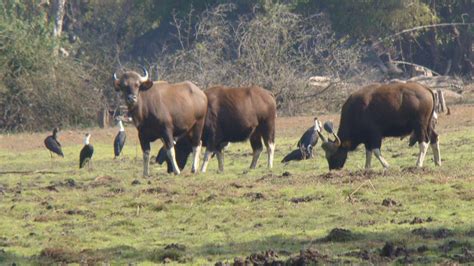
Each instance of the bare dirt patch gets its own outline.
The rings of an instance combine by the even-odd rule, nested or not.
[[[300,203],[304,203],[323,199],[323,196],[305,196],[303,197],[297,197],[290,199],[290,202],[297,204]]]

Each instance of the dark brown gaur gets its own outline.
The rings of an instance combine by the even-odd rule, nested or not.
[[[408,135],[413,132],[413,140],[419,143],[420,149],[416,165],[421,168],[430,142],[434,155],[434,161],[436,165],[441,165],[441,160],[438,139],[438,135],[434,130],[434,119],[436,118],[434,93],[429,89],[418,83],[410,82],[408,83],[372,84],[355,92],[347,99],[342,108],[339,129],[336,135],[331,126],[325,123],[324,128],[335,137],[334,141],[329,140],[320,134],[323,141],[322,147],[325,151],[329,169],[339,169],[343,167],[347,158],[348,151],[353,151],[360,144],[365,144],[366,158],[365,168],[371,168],[372,152],[385,169],[390,165],[382,156],[380,150],[383,137],[399,137]]]
[[[188,138],[191,143],[193,152],[193,159],[192,172],[197,172],[197,168],[199,163],[199,156],[201,145],[201,137],[207,110],[207,98],[203,91],[189,81],[174,84],[170,84],[166,82],[154,82],[149,79],[147,70],[143,68],[144,76],[133,71],[129,71],[122,73],[119,78],[114,72],[114,86],[116,91],[121,91],[127,105],[129,113],[137,129],[140,142],[143,153],[144,166],[143,171],[144,176],[149,176],[150,143],[157,139],[161,139],[167,151],[167,154],[172,163],[174,173],[179,175],[180,171],[176,162],[174,146],[174,139]]]
[[[255,168],[259,157],[263,147],[262,139],[267,149],[268,157],[268,167],[272,169],[275,145],[275,133],[276,103],[274,97],[269,91],[257,86],[234,88],[230,88],[222,86],[216,86],[205,90],[208,100],[208,109],[203,136],[203,142],[206,148],[201,171],[205,172],[211,155],[215,153],[218,160],[219,172],[224,170],[223,148],[230,142],[238,142],[250,139],[251,146],[253,151],[253,158],[250,167],[251,169]]]

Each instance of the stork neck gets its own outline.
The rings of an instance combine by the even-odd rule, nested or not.
[[[89,143],[90,139],[90,135],[87,135],[84,139],[84,145],[89,145],[90,141]]]
[[[121,132],[125,131],[123,125],[122,121],[120,120],[118,121],[119,131]]]
[[[314,120],[314,126],[313,130],[316,131],[320,131],[321,130],[319,125],[318,120]]]

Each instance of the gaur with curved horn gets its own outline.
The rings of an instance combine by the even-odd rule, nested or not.
[[[438,139],[438,135],[434,130],[433,120],[436,116],[435,109],[435,96],[431,90],[418,83],[410,82],[408,83],[372,84],[355,92],[347,99],[342,108],[339,129],[336,135],[331,124],[326,122],[324,128],[335,137],[334,141],[327,140],[321,133],[323,141],[322,147],[325,151],[330,169],[339,169],[344,166],[348,152],[354,150],[360,144],[364,144],[366,151],[366,159],[365,168],[371,168],[371,159],[373,153],[385,169],[389,165],[382,155],[380,150],[383,137],[398,137],[408,135],[413,132],[413,136],[419,144],[420,151],[415,165],[421,168],[430,142],[434,155],[434,163],[439,166],[441,162]]]
[[[199,156],[201,145],[201,137],[207,111],[207,100],[206,96],[202,90],[192,83],[188,81],[172,84],[165,82],[154,82],[149,79],[148,71],[142,67],[144,74],[143,76],[134,71],[127,71],[123,73],[118,77],[116,73],[113,74],[115,91],[121,91],[128,108],[129,113],[137,129],[140,142],[143,153],[144,166],[143,171],[144,176],[149,176],[150,143],[158,139],[162,140],[168,156],[172,163],[174,173],[179,174],[180,170],[176,162],[174,144],[174,139],[178,139],[183,137],[188,138],[191,144],[193,153],[193,161],[192,172],[197,172],[199,161]]]

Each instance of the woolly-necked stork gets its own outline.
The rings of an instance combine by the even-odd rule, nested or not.
[[[114,140],[114,155],[115,155],[114,159],[116,159],[120,154],[124,146],[126,139],[126,134],[124,129],[123,124],[121,119],[118,119],[117,125],[119,126],[119,131],[116,136]]]
[[[300,139],[297,144],[298,149],[294,150],[287,155],[283,158],[282,163],[286,163],[293,160],[304,160],[313,157],[313,147],[317,144],[319,135],[318,134],[321,130],[321,125],[320,121],[316,118],[314,118],[314,126],[307,129],[304,133]]]
[[[64,157],[64,155],[61,148],[61,144],[59,142],[57,138],[57,133],[58,135],[59,130],[58,128],[54,128],[52,134],[52,135],[46,137],[44,141],[44,143],[46,147],[50,152],[51,158],[53,157],[52,154],[52,152],[62,157]]]
[[[79,168],[83,168],[85,165],[88,161],[90,166],[90,161],[92,157],[94,150],[93,146],[89,143],[91,135],[90,133],[86,133],[84,140],[84,146],[80,152],[80,161]]]
[[[297,146],[301,151],[301,153],[304,159],[307,158],[312,158],[313,156],[313,147],[317,144],[318,140],[318,134],[321,130],[321,124],[315,116],[314,121],[314,126],[307,129],[298,142]]]

